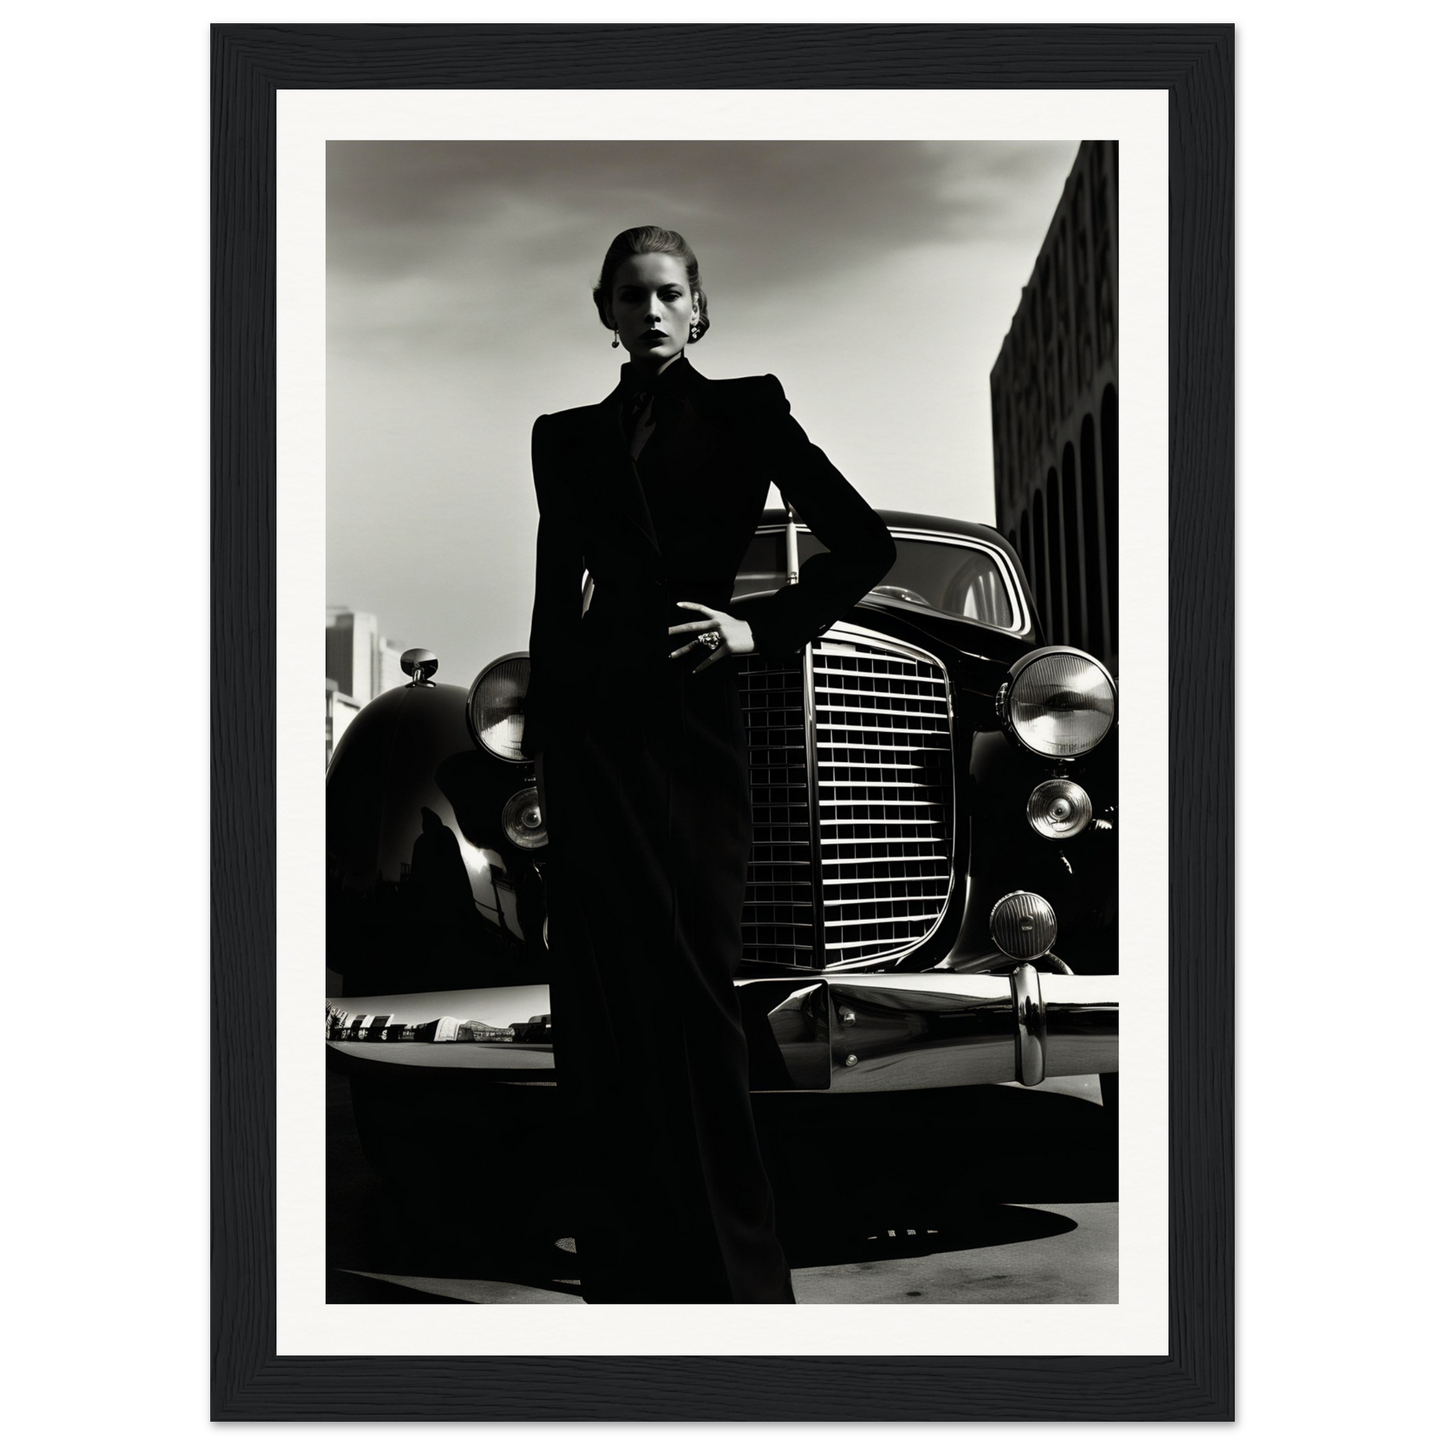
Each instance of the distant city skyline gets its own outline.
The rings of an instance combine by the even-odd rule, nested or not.
[[[325,657],[326,761],[329,766],[332,753],[355,714],[380,693],[409,681],[400,663],[404,647],[381,633],[377,615],[343,606],[327,607]]]
[[[464,685],[494,656],[526,646],[532,595],[536,515],[528,449],[535,416],[599,400],[613,387],[624,353],[612,349],[589,299],[607,242],[626,226],[652,222],[681,230],[697,252],[714,327],[688,355],[706,376],[777,373],[808,433],[875,506],[994,520],[989,377],[1078,149],[1078,142],[776,142],[332,142],[328,147],[327,601],[385,618],[388,633],[438,652],[440,680]]]

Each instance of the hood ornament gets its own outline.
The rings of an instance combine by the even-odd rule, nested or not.
[[[401,669],[412,679],[405,686],[412,687],[435,687],[434,683],[429,680],[438,668],[438,659],[432,651],[422,648],[412,648],[403,653],[400,660]]]

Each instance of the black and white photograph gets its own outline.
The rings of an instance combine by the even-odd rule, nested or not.
[[[1041,140],[329,140],[325,156],[325,1300],[331,1304],[1116,1304],[1119,1279],[1120,961],[1120,661],[1120,439],[1131,419],[1119,368],[1120,164],[1116,137]]]
[[[220,1438],[282,1431],[492,1435],[1237,1433],[1248,1420],[1248,398],[1247,30],[1232,17],[233,17],[202,25],[202,1428]]]

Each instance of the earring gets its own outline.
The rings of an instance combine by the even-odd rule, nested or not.
[[[614,338],[610,346],[615,349],[620,345],[619,336],[616,327],[614,330]]]
[[[689,338],[691,342],[696,343],[700,338],[701,332],[700,327],[697,321],[693,321],[690,326],[689,331]]]

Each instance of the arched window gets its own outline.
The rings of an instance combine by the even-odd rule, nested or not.
[[[1088,623],[1086,649],[1101,659],[1107,655],[1108,647],[1105,628],[1105,608],[1103,583],[1104,561],[1101,548],[1100,506],[1098,480],[1097,435],[1093,416],[1089,414],[1083,418],[1080,443],[1084,575]]]
[[[1075,451],[1072,443],[1066,443],[1062,460],[1062,510],[1066,572],[1068,624],[1068,642],[1075,646],[1086,647],[1085,617],[1081,593],[1082,558],[1080,545]]]
[[[1111,649],[1117,661],[1118,643],[1118,409],[1117,394],[1113,384],[1105,388],[1102,400],[1100,422],[1103,502]]]
[[[1034,591],[1040,614],[1039,623],[1041,633],[1045,635],[1045,640],[1053,640],[1047,636],[1050,605],[1049,601],[1050,585],[1046,539],[1045,505],[1042,490],[1035,489],[1032,502],[1033,544],[1033,577]]]
[[[1065,579],[1068,569],[1063,543],[1060,510],[1060,493],[1058,473],[1054,468],[1049,468],[1046,481],[1047,533],[1051,630],[1050,641],[1065,643],[1068,639],[1068,620],[1065,608]]]

